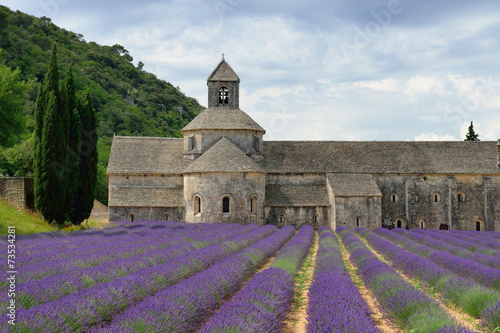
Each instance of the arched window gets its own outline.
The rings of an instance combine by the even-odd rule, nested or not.
[[[201,213],[201,200],[200,196],[196,195],[194,198],[194,214],[196,215]]]
[[[230,211],[230,198],[228,196],[224,196],[222,200],[222,212],[225,213],[229,213]]]
[[[419,202],[419,196],[416,192],[415,195],[415,202]]]
[[[130,222],[134,222],[134,214],[130,214],[129,216],[129,220]]]
[[[439,226],[439,230],[449,230],[449,228],[447,224],[442,224]]]
[[[257,212],[257,198],[255,195],[251,197],[250,204],[250,208],[251,214],[256,214]]]
[[[284,226],[285,222],[285,219],[283,214],[280,214],[278,218],[279,224],[279,226]]]
[[[356,220],[356,226],[359,227],[360,227],[360,221],[361,221],[360,217],[357,217]]]
[[[420,229],[424,230],[425,228],[425,220],[421,219],[420,222]]]
[[[434,192],[432,198],[433,202],[437,202],[436,203],[441,201],[441,194],[438,192]]]
[[[167,221],[168,221],[169,217],[169,214],[164,214],[164,220]]]
[[[398,195],[395,193],[394,192],[391,196],[391,202],[397,202],[398,200]]]
[[[398,228],[402,228],[403,224],[403,220],[401,219],[397,219],[396,222],[396,227]]]
[[[466,195],[463,191],[459,191],[461,192],[458,192],[458,202],[466,202]]]
[[[221,86],[219,89],[219,104],[228,104],[229,92],[228,88],[225,86]]]

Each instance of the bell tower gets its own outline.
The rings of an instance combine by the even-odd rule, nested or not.
[[[218,108],[239,109],[239,86],[240,80],[238,76],[225,60],[223,55],[221,61],[207,79],[208,93],[208,108]]]

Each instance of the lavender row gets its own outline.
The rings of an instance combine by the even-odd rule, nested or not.
[[[467,330],[457,325],[444,311],[439,304],[424,293],[415,289],[415,287],[407,282],[393,269],[388,265],[380,261],[363,243],[356,235],[343,226],[335,230],[340,234],[342,241],[350,254],[350,259],[357,267],[357,274],[361,275],[363,281],[372,292],[385,310],[392,315],[401,326],[409,330],[414,330],[418,332],[434,332],[437,330],[445,328],[453,328],[452,332],[468,332]]]
[[[270,268],[254,275],[240,292],[222,306],[217,313],[204,324],[198,333],[219,332],[260,333],[270,333],[279,332],[289,310],[294,296],[294,289],[295,285],[294,278],[314,239],[314,230],[308,225],[302,227],[294,238],[279,252]],[[278,265],[273,265],[278,259]]]
[[[207,317],[227,298],[236,292],[247,277],[255,271],[257,267],[263,264],[265,260],[278,251],[295,233],[295,228],[287,226],[247,248],[221,261],[210,268],[195,275],[150,297],[128,309],[113,319],[110,325],[94,329],[94,332],[194,332]]]
[[[448,232],[454,235],[454,236],[458,236],[462,238],[466,238],[472,241],[476,241],[481,244],[487,246],[492,245],[497,248],[500,243],[500,233],[491,231],[484,231],[478,232],[480,231],[464,230],[451,230]]]
[[[472,253],[470,259],[463,258],[452,254],[445,250],[437,250],[438,249],[446,249],[452,246],[441,241],[425,235],[415,232],[411,232],[401,229],[395,229],[395,232],[418,242],[436,250],[429,253],[427,258],[440,266],[453,272],[460,276],[469,278],[486,287],[495,289],[500,291],[500,270],[482,264],[475,261],[476,256],[480,256],[481,255]]]
[[[319,227],[319,248],[317,254],[313,281],[308,293],[309,303],[307,311],[307,333],[332,332],[361,332],[370,333],[379,331],[371,316],[371,312],[349,275],[343,262],[338,242],[330,227]]]
[[[23,332],[81,332],[102,321],[109,321],[112,317],[140,300],[161,290],[193,274],[206,269],[225,257],[246,247],[270,234],[273,230],[269,227],[261,227],[255,230],[256,224],[238,227],[240,235],[219,244],[209,246],[180,256],[166,263],[144,269],[130,275],[119,278],[111,282],[100,284],[95,287],[81,291],[27,310],[20,310],[16,313],[19,319],[15,327],[9,327],[6,317],[1,319],[0,326],[4,331]]]
[[[500,325],[500,293],[484,287],[467,278],[462,277],[439,266],[421,255],[434,251],[433,249],[426,247],[394,232],[381,228],[377,228],[373,233],[361,229],[360,234],[367,239],[371,246],[392,262],[392,264],[404,274],[418,279],[423,282],[429,287],[440,293],[442,297],[453,303],[464,310],[464,312],[476,318],[480,318],[493,329]]]
[[[28,249],[26,242],[19,242],[20,248],[24,250],[26,254],[18,256],[18,267],[26,267],[41,262],[52,260],[67,259],[75,257],[79,257],[82,252],[89,254],[95,253],[99,254],[104,246],[125,246],[133,244],[136,245],[150,243],[148,238],[160,238],[161,235],[165,236],[170,234],[189,233],[190,231],[211,230],[205,226],[200,224],[186,225],[182,223],[170,222],[161,229],[154,229],[147,227],[130,230],[125,234],[112,237],[108,237],[94,236],[89,239],[75,238],[68,239],[63,242],[55,241],[51,239],[36,245],[35,249]]]
[[[157,232],[147,237],[135,238],[137,243],[129,242],[121,243],[121,239],[116,239],[115,241],[98,246],[99,252],[87,252],[85,247],[77,254],[56,259],[47,260],[47,262],[40,262],[24,267],[22,277],[20,277],[19,282],[31,281],[61,274],[67,274],[76,275],[82,270],[88,268],[92,269],[97,264],[104,265],[108,262],[115,260],[131,258],[134,259],[153,250],[161,250],[166,247],[174,245],[180,242],[186,242],[186,240],[200,248],[207,245],[207,241],[212,235],[216,235],[222,231],[235,229],[236,225],[221,225],[208,230],[195,230],[191,229],[184,232],[173,233],[168,229],[162,232]]]
[[[441,240],[453,246],[457,247],[457,252],[461,251],[466,250],[473,253],[478,253],[489,256],[494,256],[500,254],[500,248],[496,249],[490,246],[481,245],[480,241],[474,240],[469,241],[455,234],[454,234],[440,230],[430,230],[412,229],[412,232],[416,232],[437,239]],[[492,242],[497,243],[500,247],[500,243]]]

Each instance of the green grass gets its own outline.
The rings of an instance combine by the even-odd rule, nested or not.
[[[97,228],[102,229],[108,227],[108,221],[96,220],[90,218],[78,226],[72,225],[68,222],[61,228],[55,224],[50,224],[44,220],[40,214],[16,209],[6,201],[0,198],[0,235],[7,235],[9,226],[15,226],[16,234],[29,234],[43,232],[62,230],[67,232],[92,228]]]
[[[16,234],[28,234],[58,230],[58,228],[49,224],[38,214],[25,211],[20,211],[10,205],[4,200],[0,198],[0,235],[6,235],[8,232],[8,226],[15,226]]]

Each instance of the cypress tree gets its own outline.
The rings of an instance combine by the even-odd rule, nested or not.
[[[479,136],[479,135],[475,133],[473,126],[473,123],[472,120],[468,129],[468,133],[466,135],[466,139],[463,141],[480,141]]]
[[[78,190],[79,178],[80,151],[81,139],[81,134],[82,130],[81,126],[80,115],[77,107],[76,92],[72,70],[72,65],[70,65],[65,79],[63,88],[64,88],[69,116],[69,139],[67,153],[68,153],[67,162],[68,180],[66,201],[64,211],[69,215],[75,199]]]
[[[90,216],[93,205],[95,194],[97,175],[97,160],[98,162],[97,145],[96,116],[92,98],[88,91],[83,94],[79,100],[79,107],[82,130],[81,145],[79,173],[79,185],[78,189],[71,213],[71,221],[75,224],[80,224]]]
[[[44,218],[49,221],[56,220],[59,224],[65,221],[65,205],[68,179],[67,164],[67,152],[65,148],[68,144],[69,120],[66,97],[63,90],[59,88],[59,79],[57,63],[57,47],[54,45],[46,77],[37,97],[35,120],[35,159],[34,163],[35,183],[35,208],[41,212]]]

